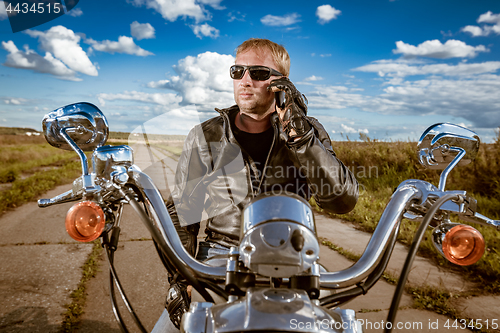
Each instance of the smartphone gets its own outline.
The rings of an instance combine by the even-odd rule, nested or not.
[[[278,91],[280,92],[275,92],[275,99],[276,107],[280,109],[284,109],[285,105],[285,92],[283,91]]]

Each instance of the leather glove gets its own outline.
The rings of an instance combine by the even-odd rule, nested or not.
[[[181,320],[184,313],[188,312],[190,301],[190,297],[188,293],[186,284],[176,282],[171,284],[168,293],[166,300],[166,308],[169,314],[170,319],[176,328],[180,329]]]
[[[284,139],[288,142],[293,142],[296,138],[301,137],[309,131],[311,127],[305,116],[307,113],[307,100],[304,95],[299,92],[290,80],[286,77],[284,77],[271,81],[271,82],[267,89],[270,91],[275,92],[277,97],[280,92],[284,92],[284,99],[282,102],[281,98],[277,98],[276,102],[276,106],[281,125],[281,132]]]

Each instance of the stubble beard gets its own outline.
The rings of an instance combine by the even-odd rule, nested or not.
[[[273,103],[260,104],[255,100],[239,100],[238,98],[237,103],[241,113],[246,115],[256,120],[260,120],[265,118],[269,116],[274,110]]]

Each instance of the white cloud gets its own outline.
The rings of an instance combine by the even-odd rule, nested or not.
[[[500,34],[500,14],[494,14],[490,11],[489,11],[479,16],[477,20],[478,23],[488,23],[494,25],[483,25],[482,27],[469,25],[461,29],[461,31],[470,33],[474,37],[483,36],[487,36],[493,33]]]
[[[304,81],[319,81],[324,79],[322,77],[318,77],[314,75],[313,75],[309,77],[304,79]]]
[[[204,7],[205,4],[209,5],[217,9],[222,8],[219,5],[222,0],[206,0],[202,1],[190,0],[131,0],[132,3],[137,6],[145,6],[154,10],[161,14],[163,18],[174,23],[179,17],[188,17],[194,19],[196,23],[204,21],[210,18],[210,14]]]
[[[215,9],[220,10],[225,9],[225,7],[220,5],[220,3],[223,1],[221,0],[199,0],[197,1],[201,4],[208,5],[214,8]]]
[[[80,81],[82,80],[76,77],[76,72],[68,68],[64,63],[59,60],[54,58],[50,52],[46,52],[45,57],[41,56],[34,51],[26,48],[24,52],[19,50],[12,40],[7,42],[2,42],[2,47],[9,52],[6,61],[4,65],[9,67],[32,70],[39,73],[44,73],[53,75],[61,79],[76,81]]]
[[[393,77],[402,77],[416,75],[435,75],[458,76],[465,76],[494,73],[500,68],[500,61],[493,61],[478,63],[460,63],[456,65],[442,64],[415,64],[405,61],[381,60],[354,69],[355,71],[370,72],[376,73],[382,77],[388,76]]]
[[[461,29],[461,31],[470,33],[471,35],[475,37],[482,36],[486,36],[490,33],[486,30],[483,30],[481,27],[468,25],[468,26],[465,27]]]
[[[163,106],[177,106],[181,102],[181,98],[175,94],[171,93],[149,93],[134,91],[126,91],[122,93],[114,94],[102,93],[97,95],[100,104],[103,106],[105,105],[106,101],[123,100],[134,101],[146,103],[155,104]]]
[[[147,39],[154,39],[155,37],[155,29],[148,23],[144,23],[142,24],[136,21],[135,21],[130,25],[131,29],[131,35],[138,40]]]
[[[329,57],[332,55],[330,54],[320,54],[320,57]]]
[[[356,107],[360,108],[369,104],[369,97],[358,94],[348,87],[342,86],[316,86],[314,90],[306,94],[309,102],[309,109],[343,109],[351,107]]]
[[[228,21],[228,22],[237,21],[245,21],[245,16],[247,15],[240,13],[242,12],[236,11],[238,12],[230,12],[227,14],[229,18]]]
[[[321,24],[324,24],[329,22],[332,20],[337,18],[341,13],[341,11],[336,9],[330,5],[324,5],[317,7],[316,14],[316,15],[320,19],[317,21]]]
[[[292,25],[299,22],[300,15],[296,13],[291,13],[293,14],[289,14],[282,16],[267,15],[261,18],[261,23],[268,26],[287,26]]]
[[[184,107],[178,107],[161,114],[144,122],[144,124],[133,129],[129,138],[136,140],[141,137],[144,130],[147,134],[186,134],[196,125],[210,117],[215,116],[215,114],[208,114],[205,112],[200,112],[193,106],[188,106]],[[133,135],[138,132],[139,136]]]
[[[137,46],[132,37],[120,36],[117,41],[106,40],[99,42],[89,38],[85,40],[86,43],[92,45],[92,48],[98,51],[114,54],[115,53],[123,53],[132,55],[143,56],[148,56],[154,54]]]
[[[4,20],[8,18],[8,14],[7,13],[4,5],[0,5],[0,21]]]
[[[357,131],[353,128],[343,124],[341,124],[341,126],[342,130],[346,133],[357,133]]]
[[[149,83],[147,87],[156,88],[170,89],[178,92],[182,97],[182,104],[196,104],[209,110],[215,107],[225,107],[234,104],[232,81],[229,76],[229,68],[234,62],[234,57],[230,55],[219,54],[214,52],[205,52],[195,57],[189,56],[180,60],[174,68],[177,75],[163,80]]]
[[[479,23],[489,23],[500,24],[500,14],[494,14],[490,11],[487,12],[487,13],[480,15],[480,16],[477,21]]]
[[[390,86],[384,89],[385,93],[372,100],[372,109],[382,113],[393,114],[409,114],[413,115],[442,114],[465,118],[478,127],[495,128],[499,125],[498,111],[500,107],[500,96],[498,92],[500,88],[500,77],[496,75],[481,75],[473,78],[465,78],[457,80],[451,80],[434,77],[423,80],[402,82],[400,86]]]
[[[396,42],[397,49],[392,52],[396,54],[402,54],[406,57],[426,57],[444,59],[459,57],[461,58],[466,57],[475,57],[478,52],[487,52],[488,50],[482,45],[474,47],[466,44],[464,42],[456,40],[448,40],[444,45],[438,40],[430,40],[422,43],[417,46],[410,45],[401,41]]]
[[[367,128],[363,129],[360,128],[356,130],[355,128],[348,126],[344,124],[341,124],[341,126],[342,132],[347,133],[363,133],[368,134],[369,132],[369,130]],[[336,132],[334,131],[333,131],[334,133]]]
[[[92,63],[85,52],[79,44],[81,38],[72,31],[63,26],[59,25],[60,26],[55,26],[44,32],[33,30],[27,30],[26,33],[32,37],[38,37],[42,49],[47,52],[50,56],[46,54],[45,58],[53,63],[59,70],[63,70],[61,66],[55,62],[49,59],[52,55],[66,65],[73,71],[80,72],[87,75],[94,76],[98,76],[97,68]]]
[[[204,37],[217,38],[219,35],[219,30],[211,26],[206,23],[205,23],[201,25],[192,25],[191,27],[196,36],[201,39]]]
[[[27,101],[25,100],[27,99],[19,98],[6,98],[8,99],[4,99],[4,103],[7,104],[20,105]]]
[[[83,11],[79,8],[74,8],[68,12],[67,15],[74,17],[78,17],[82,15],[83,15]]]
[[[314,90],[306,93],[309,103],[310,112],[317,110],[354,109],[388,115],[406,115],[417,116],[436,115],[466,119],[470,123],[479,128],[497,128],[500,124],[499,116],[500,104],[500,75],[486,73],[448,78],[432,75],[420,80],[404,80],[402,76],[396,80],[389,76],[389,80],[383,82],[383,86],[388,84],[380,95],[370,96],[357,94],[356,90],[343,86],[314,86]],[[354,131],[368,133],[363,129],[344,125],[343,132]],[[500,68],[500,64],[496,64],[496,69]]]

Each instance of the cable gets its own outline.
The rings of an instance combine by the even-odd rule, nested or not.
[[[448,193],[436,201],[431,207],[426,214],[415,235],[411,245],[396,288],[388,315],[387,319],[387,323],[384,333],[391,333],[393,325],[405,285],[418,249],[426,230],[432,219],[443,203],[452,199],[459,198],[458,194]]]
[[[125,305],[127,308],[138,328],[139,328],[141,332],[146,333],[147,333],[147,331],[144,327],[136,314],[127,298],[120,282],[117,275],[114,267],[112,263],[113,263],[113,258],[111,258],[110,250],[109,249],[107,245],[105,245],[105,247],[109,264],[110,272],[123,301],[124,301]]]

